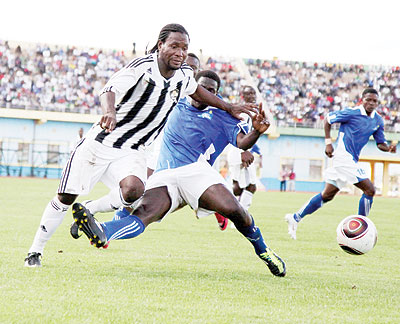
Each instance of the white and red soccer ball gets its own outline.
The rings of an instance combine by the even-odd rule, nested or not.
[[[339,224],[337,228],[337,241],[340,247],[346,252],[352,254],[359,255],[364,254],[371,250],[375,245],[377,241],[377,231],[375,226],[373,222],[368,218],[364,216],[358,215],[351,215],[342,220]]]

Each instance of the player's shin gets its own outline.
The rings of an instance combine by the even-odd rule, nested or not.
[[[265,252],[267,247],[264,240],[260,230],[256,225],[255,225],[253,217],[252,219],[252,223],[250,226],[244,227],[237,227],[237,229],[241,234],[245,236],[254,247],[255,250],[258,255]]]
[[[360,199],[359,204],[358,215],[367,216],[368,216],[373,202],[373,196],[369,196],[365,194],[363,194]]]
[[[56,196],[49,202],[44,211],[41,219],[40,224],[31,247],[29,253],[33,252],[37,252],[43,254],[44,247],[47,242],[62,222],[65,215],[69,207],[69,206],[64,204],[60,202]]]
[[[310,199],[298,212],[294,214],[294,218],[299,222],[305,216],[313,213],[317,210],[323,205],[324,201],[323,201],[321,193],[319,193]]]
[[[124,239],[128,239],[133,238],[141,234],[145,230],[145,226],[141,220],[137,216],[133,215],[128,216],[118,220],[114,220],[107,222],[101,224],[107,237],[107,241],[114,240]]]

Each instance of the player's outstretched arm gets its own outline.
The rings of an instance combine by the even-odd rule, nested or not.
[[[332,143],[331,134],[330,136],[331,130],[331,125],[327,120],[327,118],[326,117],[324,122],[325,140],[325,153],[330,159],[333,155],[334,149]]]
[[[392,153],[396,153],[397,151],[397,146],[393,144],[389,145],[388,145],[385,143],[381,143],[377,144],[377,147],[382,151]]]
[[[250,117],[253,113],[257,113],[257,105],[253,104],[231,104],[219,98],[215,95],[200,85],[198,85],[197,89],[191,96],[192,99],[201,103],[206,104],[213,107],[219,108],[230,113],[233,116],[241,120],[244,119],[239,115],[242,113],[247,113]]]
[[[115,93],[110,91],[104,93],[100,95],[100,101],[103,112],[103,115],[100,120],[100,127],[106,130],[106,132],[110,132],[115,128],[116,124],[116,120],[115,99]]]
[[[237,146],[242,149],[246,150],[252,147],[256,142],[261,134],[262,134],[269,128],[270,124],[266,118],[265,113],[262,108],[262,106],[260,103],[258,113],[252,116],[252,122],[253,130],[247,134],[239,133],[237,137]]]

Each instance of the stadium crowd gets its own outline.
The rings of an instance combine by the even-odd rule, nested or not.
[[[251,80],[246,80],[235,64],[235,60],[210,58],[206,62],[206,67],[215,71],[221,76],[221,96],[233,102],[239,102],[241,86],[252,82],[257,87],[276,119],[277,126],[322,127],[323,119],[327,112],[359,103],[361,90],[367,86],[374,86],[381,94],[381,105],[377,110],[385,120],[387,130],[400,132],[400,113],[399,109],[400,95],[400,67],[350,65],[273,60],[245,59],[245,65],[251,76]],[[96,114],[101,114],[98,93],[110,76],[130,60],[123,51],[92,49],[81,49],[73,47],[64,48],[59,46],[52,48],[46,45],[27,46],[23,48],[19,46],[11,47],[7,41],[0,41],[0,107]]]
[[[19,108],[54,111],[100,114],[101,110],[99,104],[98,93],[112,74],[126,64],[128,60],[122,51],[106,51],[95,49],[85,50],[72,47],[59,47],[51,48],[46,45],[28,46],[24,48],[17,46],[13,48],[5,41],[0,41],[0,106],[8,108]]]

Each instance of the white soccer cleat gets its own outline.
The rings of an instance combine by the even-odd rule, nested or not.
[[[288,233],[291,237],[292,239],[296,240],[296,233],[298,225],[298,223],[294,218],[294,214],[286,214],[285,217],[285,219],[288,224]]]

